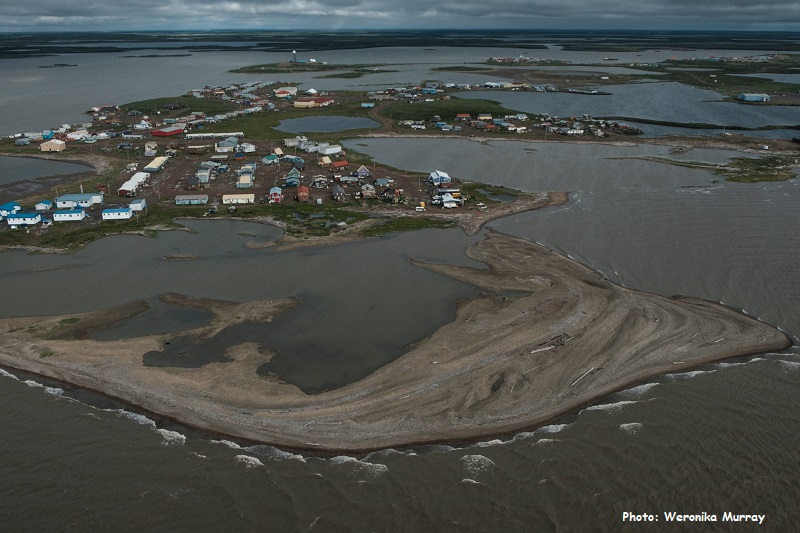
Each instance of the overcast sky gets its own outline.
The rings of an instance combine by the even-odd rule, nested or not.
[[[221,1],[199,0],[0,0],[0,31],[78,31],[232,29],[345,29],[434,28],[633,29],[800,30],[800,0],[440,0],[263,0]]]

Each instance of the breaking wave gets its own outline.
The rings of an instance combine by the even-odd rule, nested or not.
[[[585,411],[604,411],[610,413],[616,412],[628,405],[639,403],[636,401],[620,401],[615,403],[595,405],[585,408],[579,413],[583,413]]]
[[[185,444],[186,438],[183,434],[177,432],[164,429],[155,429],[162,436],[163,440],[163,444],[168,445],[172,445],[179,446]]]
[[[633,422],[635,423],[629,423],[621,424],[619,427],[621,430],[631,435],[637,434],[642,428],[644,424]]]
[[[255,445],[244,449],[246,450],[272,460],[297,460],[304,463],[307,460],[301,455],[281,450],[272,446],[266,445]]]
[[[246,468],[251,469],[264,466],[259,459],[246,455],[237,455],[234,459],[238,462],[244,465]]]
[[[674,373],[665,375],[665,378],[673,380],[682,379],[688,379],[693,378],[698,376],[715,372],[715,370],[697,370],[681,373]]]
[[[155,421],[143,415],[123,410],[114,410],[118,412],[119,416],[129,419],[139,424],[151,427],[155,429],[156,425]]]
[[[482,455],[465,455],[459,459],[466,471],[473,477],[478,477],[485,474],[489,474],[493,472],[495,468],[495,463],[490,459]]]
[[[629,397],[641,398],[651,389],[659,385],[658,383],[646,383],[641,385],[624,390],[619,393],[624,396]]]
[[[19,378],[13,374],[10,373],[2,369],[0,369],[0,376],[6,377],[19,381]]]
[[[385,465],[377,463],[371,463],[359,460],[349,456],[337,456],[330,459],[330,462],[337,465],[347,465],[352,467],[354,471],[365,476],[369,480],[377,479],[388,472],[388,467]]]
[[[231,441],[225,440],[211,440],[210,442],[213,444],[221,444],[226,446],[232,449],[236,449],[238,450],[242,449],[242,447],[235,443]]]

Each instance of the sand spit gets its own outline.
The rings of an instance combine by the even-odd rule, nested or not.
[[[318,395],[306,395],[294,386],[259,376],[255,370],[272,356],[261,346],[245,343],[229,348],[226,354],[234,362],[207,364],[200,368],[144,367],[142,354],[162,349],[168,335],[113,341],[94,341],[58,333],[60,328],[100,320],[105,312],[47,318],[6,319],[0,322],[0,364],[56,378],[105,393],[182,422],[219,433],[285,447],[358,452],[425,442],[470,440],[534,427],[647,377],[729,357],[781,349],[791,344],[785,334],[718,304],[692,299],[671,299],[614,286],[585,267],[528,241],[492,232],[486,239],[467,249],[468,255],[489,265],[486,269],[414,263],[482,288],[486,295],[460,305],[455,322],[445,325],[406,354],[357,383]],[[236,321],[265,321],[296,304],[290,300],[239,304],[166,295],[167,302],[209,309],[215,316],[209,325],[185,333],[207,339]]]

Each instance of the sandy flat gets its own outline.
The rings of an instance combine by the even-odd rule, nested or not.
[[[487,269],[415,263],[479,287],[485,296],[461,304],[454,322],[443,326],[404,355],[359,382],[317,395],[307,395],[294,386],[257,375],[256,369],[272,356],[264,347],[246,343],[229,348],[226,354],[233,362],[213,362],[199,368],[145,367],[141,355],[162,349],[169,335],[114,341],[92,341],[79,334],[116,316],[128,316],[142,307],[61,317],[0,320],[0,363],[100,391],[184,423],[220,433],[286,447],[357,452],[419,443],[470,440],[536,427],[621,388],[653,376],[725,358],[782,349],[791,343],[780,331],[719,305],[695,299],[672,299],[614,286],[591,270],[531,242],[494,232],[467,250],[467,255],[488,265]],[[203,307],[215,315],[210,325],[189,332],[199,338],[209,338],[226,327],[241,321],[268,321],[295,304],[290,300],[239,304],[166,295],[170,303]]]

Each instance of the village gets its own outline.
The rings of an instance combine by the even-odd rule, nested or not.
[[[482,212],[493,199],[481,193],[477,183],[465,191],[462,183],[443,170],[431,168],[428,175],[379,167],[359,154],[347,154],[338,141],[352,134],[329,134],[330,141],[299,135],[278,140],[279,131],[262,125],[297,116],[332,113],[366,116],[380,123],[370,134],[474,136],[513,134],[518,137],[547,140],[548,134],[583,139],[617,138],[641,133],[638,129],[615,120],[600,119],[587,115],[567,117],[510,112],[487,101],[452,98],[452,90],[505,90],[556,91],[556,87],[489,81],[479,85],[432,82],[360,93],[346,92],[332,94],[311,89],[301,91],[295,83],[254,81],[222,87],[212,86],[190,91],[182,97],[160,99],[121,106],[101,105],[88,110],[92,122],[12,135],[4,143],[12,143],[17,155],[44,155],[59,159],[67,152],[72,160],[104,158],[121,171],[75,184],[64,195],[52,190],[53,198],[1,198],[0,217],[9,229],[44,232],[55,223],[110,223],[146,217],[153,208],[197,206],[199,216],[215,216],[224,208],[232,214],[244,205],[336,205],[368,209],[391,204],[407,215],[427,216],[428,209],[455,209],[467,206]],[[493,112],[461,112],[465,107],[471,110],[489,107]]]

